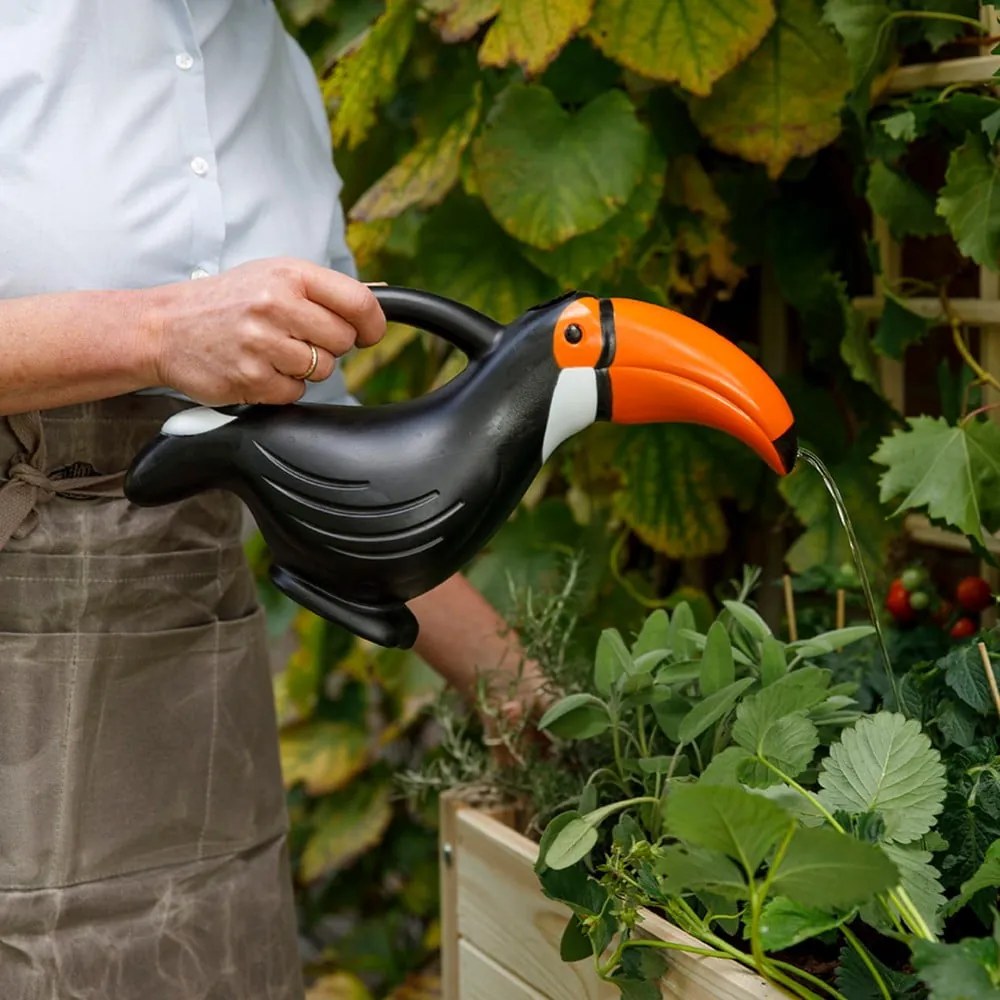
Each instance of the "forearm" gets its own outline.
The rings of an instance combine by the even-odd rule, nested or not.
[[[144,340],[145,311],[143,293],[132,291],[82,291],[0,300],[0,351],[4,360],[0,368],[0,415],[50,408],[128,393],[153,384],[149,346]]]
[[[536,697],[543,681],[536,665],[526,660],[517,635],[477,590],[462,576],[456,575],[428,593],[411,601],[409,606],[419,620],[420,632],[415,649],[449,684],[470,700],[474,698],[478,677],[482,677],[496,697],[503,699],[515,697],[531,701]]]

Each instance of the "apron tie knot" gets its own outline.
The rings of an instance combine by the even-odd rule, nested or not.
[[[38,524],[37,506],[49,501],[57,494],[81,499],[92,498],[121,498],[125,472],[102,475],[82,475],[72,474],[54,478],[42,470],[47,463],[47,451],[39,411],[12,415],[6,418],[13,434],[23,449],[14,459],[0,488],[0,551],[11,538],[18,540],[30,534]]]

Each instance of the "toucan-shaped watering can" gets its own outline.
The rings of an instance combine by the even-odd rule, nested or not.
[[[531,309],[507,327],[455,301],[409,288],[378,286],[373,289],[387,319],[423,328],[460,348],[470,359],[463,373],[423,398],[376,407],[309,405],[191,408],[172,416],[131,465],[125,484],[126,497],[138,505],[166,504],[212,488],[232,490],[248,505],[271,552],[273,582],[297,603],[377,644],[408,647],[416,640],[417,622],[404,603],[437,585],[468,562],[505,522],[548,457],[567,438],[601,418],[621,423],[689,422],[721,429],[748,444],[779,475],[789,472],[798,453],[793,416],[782,394],[763,370],[732,343],[680,313],[638,301],[574,292]]]

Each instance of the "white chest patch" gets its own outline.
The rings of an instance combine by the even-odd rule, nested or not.
[[[590,367],[566,368],[560,372],[550,406],[543,443],[542,462],[546,461],[559,445],[573,435],[593,423],[596,419],[598,402],[597,379],[595,371]]]
[[[167,419],[161,429],[161,433],[172,436],[191,436],[207,432],[222,426],[236,419],[235,415],[225,414],[209,407],[195,407],[177,413]]]

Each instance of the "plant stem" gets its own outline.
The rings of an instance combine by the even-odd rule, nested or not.
[[[860,941],[846,925],[842,925],[840,929],[848,942],[858,955],[868,970],[880,992],[885,1000],[892,1000],[891,994],[863,944]]]
[[[972,354],[963,336],[961,320],[954,313],[946,294],[942,291],[940,296],[943,311],[951,328],[954,345],[964,361],[976,376],[979,381],[1000,391],[1000,382],[981,366]]]
[[[822,989],[836,1000],[848,1000],[845,996],[833,987],[817,977],[790,963],[771,958],[769,960],[772,965],[789,972],[794,975],[801,977],[808,982]]]
[[[731,957],[725,952],[711,948],[702,948],[677,942],[671,942],[658,939],[632,939],[624,943],[620,949],[621,953],[627,948],[640,946],[664,950],[672,950],[681,951],[706,957],[727,959]]]
[[[1000,692],[998,692],[997,684],[988,652],[984,642],[979,642],[977,645],[981,660],[995,706],[1000,716]]]
[[[639,705],[637,711],[637,729],[638,741],[640,752],[643,758],[649,758],[649,747],[646,735],[644,705]]]
[[[833,828],[842,834],[846,832],[833,816],[812,793],[807,790],[766,758],[756,754],[756,759],[769,769],[786,784],[805,798],[824,818]]]

